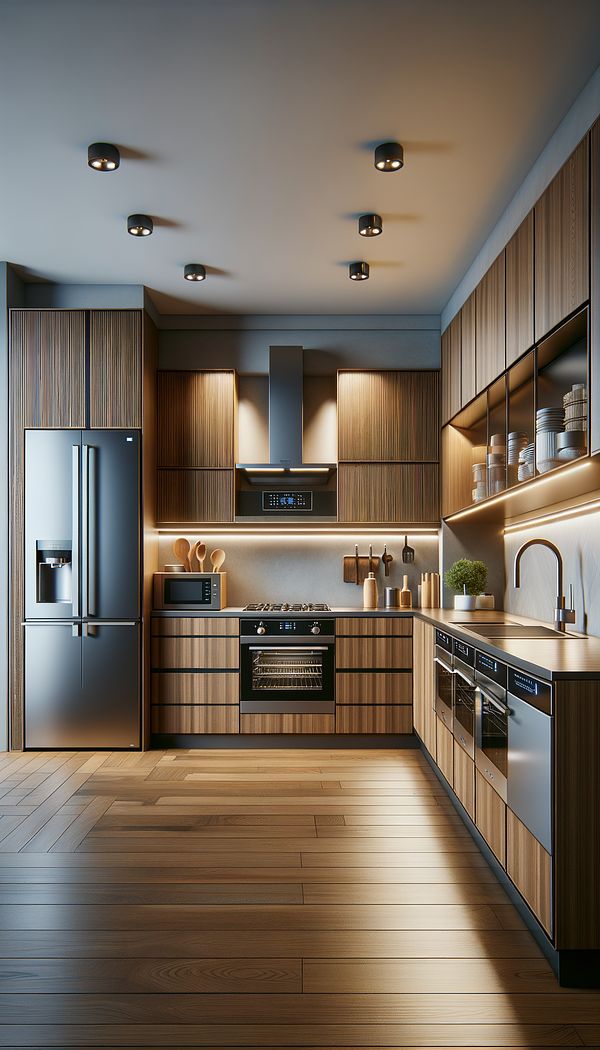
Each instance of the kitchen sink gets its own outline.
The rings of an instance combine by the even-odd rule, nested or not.
[[[530,638],[535,639],[550,638],[563,640],[580,638],[584,636],[563,633],[551,628],[542,626],[531,626],[512,623],[505,621],[490,621],[486,623],[480,622],[452,621],[458,626],[462,626],[476,634],[489,639],[507,639]]]

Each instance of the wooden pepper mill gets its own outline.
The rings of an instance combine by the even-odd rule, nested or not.
[[[412,593],[408,585],[408,575],[403,575],[403,586],[400,593],[400,608],[405,609],[412,608]]]

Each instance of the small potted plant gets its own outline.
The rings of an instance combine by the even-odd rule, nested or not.
[[[469,611],[476,609],[477,596],[483,592],[487,581],[488,569],[482,561],[463,558],[456,561],[445,574],[446,585],[455,592],[454,605],[455,610]]]

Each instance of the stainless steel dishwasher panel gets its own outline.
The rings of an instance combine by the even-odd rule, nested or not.
[[[509,807],[548,852],[552,853],[552,740],[551,689],[549,685],[511,668],[509,672],[508,693],[507,699],[510,712],[508,723],[508,769],[507,802]]]

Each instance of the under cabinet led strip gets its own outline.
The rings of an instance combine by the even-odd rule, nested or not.
[[[583,505],[566,508],[562,511],[552,512],[533,518],[526,519],[506,526],[503,531],[505,535],[535,527],[589,514],[600,510],[600,499]]]

